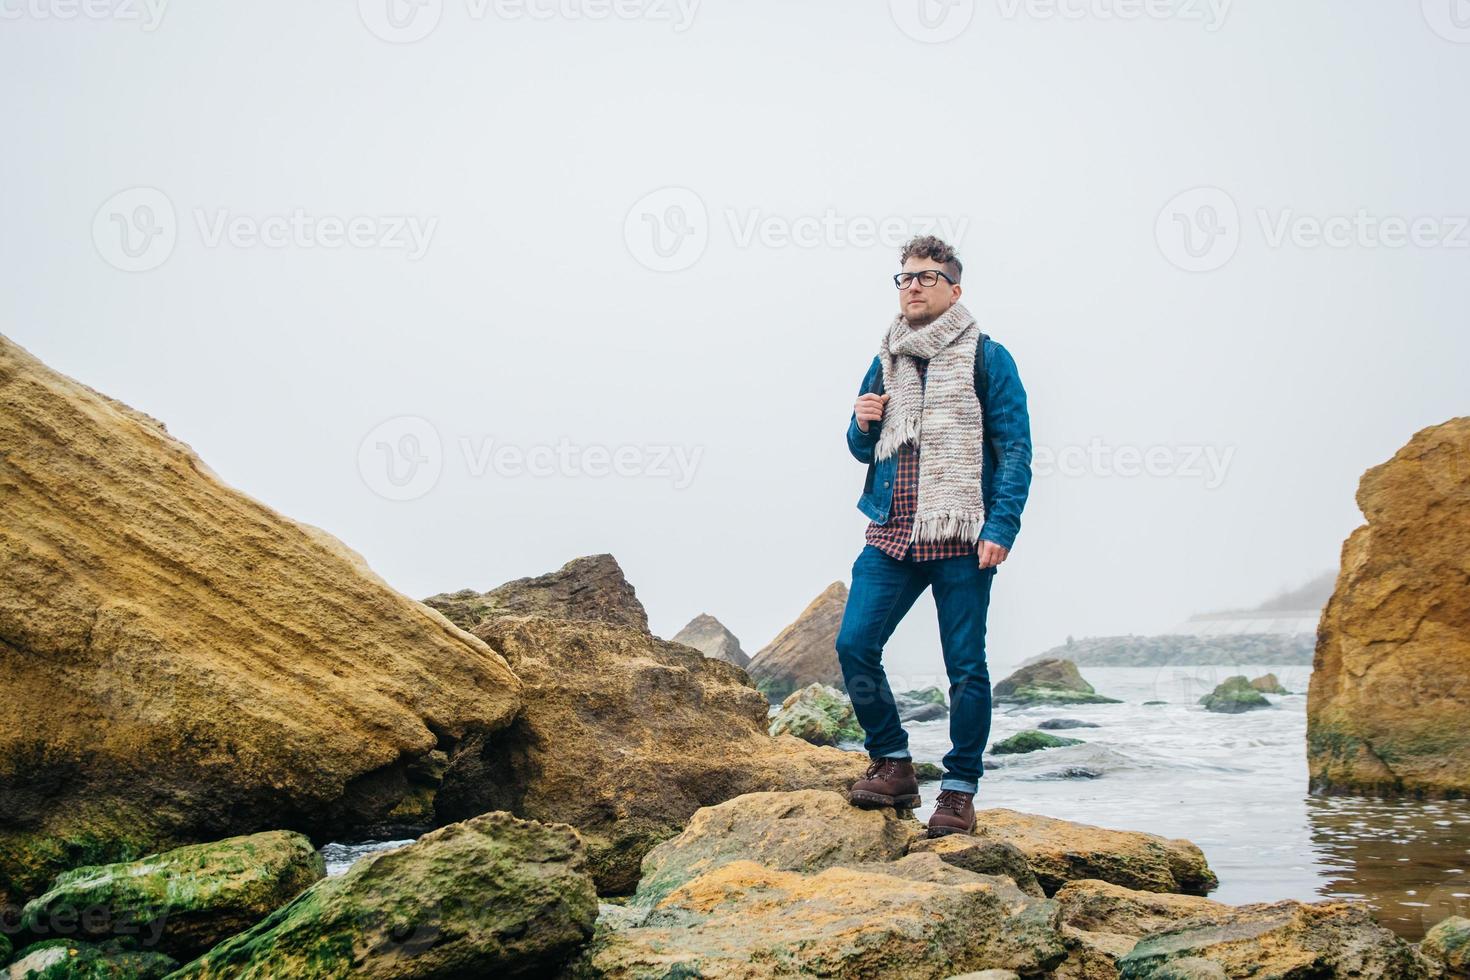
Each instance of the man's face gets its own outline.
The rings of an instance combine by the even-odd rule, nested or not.
[[[941,276],[934,286],[924,287],[916,276],[905,288],[899,290],[900,312],[913,327],[921,327],[935,320],[960,299],[962,290],[959,284],[952,285]],[[903,272],[919,272],[926,270],[945,271],[942,264],[931,259],[912,256],[902,266]]]

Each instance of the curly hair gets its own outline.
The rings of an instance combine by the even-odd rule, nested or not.
[[[900,258],[901,265],[912,257],[927,258],[942,265],[945,272],[951,276],[956,283],[960,281],[962,274],[962,264],[951,246],[933,235],[915,236],[903,246]]]

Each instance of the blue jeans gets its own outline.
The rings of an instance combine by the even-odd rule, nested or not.
[[[999,566],[981,569],[976,555],[921,561],[895,559],[868,543],[852,565],[852,583],[836,642],[839,661],[858,722],[865,732],[865,747],[871,757],[910,758],[908,743],[881,660],[884,645],[925,587],[932,587],[944,660],[949,680],[951,750],[942,760],[945,771],[940,787],[975,793],[983,773],[982,756],[991,728],[992,696],[985,650],[986,621],[992,583]]]

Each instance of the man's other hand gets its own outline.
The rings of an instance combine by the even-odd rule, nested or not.
[[[979,567],[983,569],[1000,565],[1007,557],[1010,550],[993,542],[981,539],[979,553]]]
[[[870,422],[881,420],[883,416],[886,403],[889,398],[888,394],[879,395],[868,393],[860,396],[856,401],[854,410],[858,427],[864,433],[868,432]]]

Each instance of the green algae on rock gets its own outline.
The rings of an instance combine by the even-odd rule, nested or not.
[[[1119,700],[1097,694],[1094,688],[1082,678],[1074,662],[1062,659],[1047,659],[1022,667],[994,685],[992,692],[994,704],[1060,704],[1123,703]]]
[[[864,733],[856,718],[851,702],[843,693],[828,685],[814,683],[790,694],[782,703],[779,710],[770,722],[769,733],[772,737],[788,733],[816,745],[835,745],[841,741],[855,741],[864,739]]]
[[[45,894],[25,905],[20,924],[27,935],[57,935],[64,926],[89,939],[121,934],[139,938],[148,948],[187,960],[234,934],[250,927],[325,875],[322,858],[304,835],[286,831],[273,831],[170,850],[135,861],[78,868],[60,875]]]
[[[433,831],[412,844],[362,859],[343,876],[322,880],[246,932],[230,938],[180,970],[175,978],[228,978],[232,980],[329,980],[342,977],[383,978],[518,977],[547,976],[592,934],[599,907],[582,840],[571,826],[518,819],[505,811],[496,811]]]
[[[177,968],[178,962],[162,953],[136,950],[115,939],[97,946],[90,943],[55,939],[32,944],[24,949],[3,975],[14,980],[160,980]]]
[[[1272,703],[1243,675],[1234,675],[1217,685],[1213,691],[1201,697],[1198,703],[1202,704],[1210,711],[1220,713],[1239,713],[1250,710],[1270,707]]]
[[[1015,734],[1005,739],[992,744],[989,751],[995,754],[1017,754],[1070,745],[1085,744],[1084,740],[1054,735],[1034,729],[1029,729]]]

